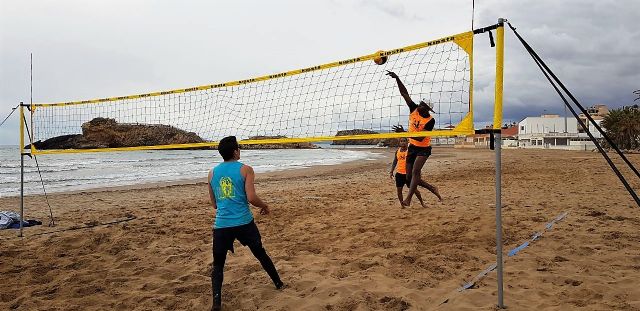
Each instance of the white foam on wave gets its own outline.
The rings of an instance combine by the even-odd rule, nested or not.
[[[125,186],[148,183],[197,179],[205,177],[209,170],[219,163],[221,159],[216,151],[208,150],[180,151],[169,150],[167,151],[151,151],[116,153],[91,154],[50,155],[38,157],[43,180],[48,192],[58,192],[84,190],[117,186]],[[334,165],[350,161],[376,159],[379,155],[368,151],[331,149],[281,149],[279,150],[243,150],[241,161],[253,166],[256,172],[269,172],[326,165]],[[19,158],[15,157],[15,150],[0,148],[0,159],[3,163],[0,167],[0,197],[19,195]],[[25,171],[25,194],[38,194],[42,191],[39,176],[33,160],[27,160]]]

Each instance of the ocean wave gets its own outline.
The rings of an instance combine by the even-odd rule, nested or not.
[[[90,189],[95,188],[177,180],[204,177],[210,169],[219,163],[221,159],[215,151],[155,151],[153,152],[134,152],[115,154],[81,154],[48,156],[39,159],[41,172],[47,190],[53,192]],[[275,171],[314,166],[332,165],[359,159],[363,160],[379,157],[367,151],[324,149],[283,150],[244,150],[242,161],[253,166],[257,172]],[[0,196],[17,195],[20,179],[19,171],[20,163],[11,155],[3,154],[0,149],[0,158],[12,159],[0,165]],[[25,171],[25,185],[27,193],[41,191],[40,179],[34,161],[28,161]]]

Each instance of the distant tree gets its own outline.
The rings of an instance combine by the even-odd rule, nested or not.
[[[601,125],[605,129],[606,133],[617,146],[621,149],[631,150],[634,149],[640,149],[640,110],[637,106],[633,106],[610,110],[608,114],[604,117]]]
[[[640,90],[637,90],[633,92],[634,94],[638,96],[639,97],[633,100],[635,101],[640,100]]]

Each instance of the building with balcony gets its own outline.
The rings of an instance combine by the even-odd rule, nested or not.
[[[522,148],[538,148],[557,149],[580,150],[590,150],[595,149],[595,145],[588,136],[582,129],[575,118],[567,118],[556,115],[547,114],[539,117],[527,117],[518,123],[518,130],[517,147]],[[585,122],[589,130],[595,138],[600,138],[601,136],[597,129],[590,124],[590,122]],[[599,124],[602,118],[598,120],[593,119]]]

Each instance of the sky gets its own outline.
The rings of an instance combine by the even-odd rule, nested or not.
[[[55,102],[117,96],[225,82],[296,69],[430,40],[471,30],[472,3],[468,0],[434,1],[417,0],[403,1],[361,0],[331,1],[152,1],[148,0],[40,1],[18,1],[0,0],[0,118],[4,118],[20,101],[29,102],[29,53],[33,53],[33,102]],[[636,18],[640,8],[639,0],[592,1],[576,0],[555,1],[549,0],[477,0],[475,4],[475,28],[496,24],[498,16],[507,18],[585,106],[605,104],[612,108],[633,104],[635,97],[632,91],[640,89],[640,29]],[[513,121],[546,113],[564,113],[563,104],[510,30],[506,30],[504,89],[504,119]],[[492,121],[495,68],[495,50],[489,47],[488,35],[482,34],[475,39],[474,111],[476,126]],[[0,129],[0,144],[17,144],[17,112]]]

